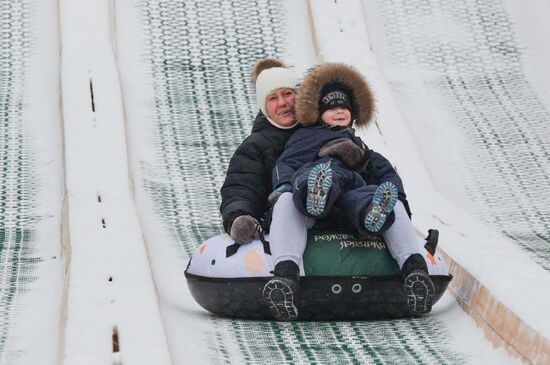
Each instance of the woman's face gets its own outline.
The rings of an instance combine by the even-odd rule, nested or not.
[[[275,90],[269,94],[266,99],[266,111],[273,122],[282,127],[288,127],[295,123],[295,111],[294,109],[295,105],[296,93],[293,89],[287,88],[284,88]]]

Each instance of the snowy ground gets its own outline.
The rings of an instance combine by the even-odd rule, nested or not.
[[[56,363],[61,339],[61,329],[63,282],[65,263],[62,252],[62,211],[64,198],[62,140],[62,129],[60,116],[59,59],[58,29],[52,20],[56,18],[56,8],[53,2],[23,1],[0,1],[0,237],[0,363]]]
[[[522,6],[511,1],[443,3],[432,1],[296,1],[252,0],[239,2],[211,1],[59,1],[59,28],[56,2],[23,1],[17,4],[0,0],[0,77],[0,106],[4,112],[0,127],[1,203],[0,218],[0,364],[122,364],[249,363],[506,364],[519,362],[516,351],[501,342],[517,325],[541,336],[540,353],[550,353],[550,296],[541,290],[549,283],[548,205],[550,74],[544,67],[550,59],[544,24],[549,5],[540,0]],[[190,296],[183,275],[189,255],[197,245],[222,231],[218,210],[220,189],[228,161],[237,145],[248,133],[257,110],[249,77],[254,61],[268,55],[282,58],[302,73],[319,62],[347,62],[365,74],[375,89],[378,105],[376,125],[360,132],[370,147],[388,156],[402,176],[413,207],[414,222],[419,230],[441,229],[441,245],[455,263],[477,279],[469,286],[453,289],[464,298],[481,286],[520,318],[499,333],[483,328],[485,313],[467,314],[449,291],[428,317],[389,321],[300,323],[257,322],[218,318],[201,309]],[[529,361],[546,365],[550,359],[535,355]],[[63,175],[66,183],[66,204],[63,212]],[[63,296],[63,277],[68,291]]]

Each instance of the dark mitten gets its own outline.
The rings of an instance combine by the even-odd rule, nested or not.
[[[344,164],[353,169],[357,170],[357,167],[362,167],[367,165],[369,163],[364,163],[365,155],[368,155],[368,150],[360,147],[351,140],[346,138],[337,138],[339,139],[332,140],[326,143],[319,151],[319,157],[330,156],[339,158]]]
[[[363,150],[363,154],[361,158],[357,164],[353,166],[354,170],[361,174],[373,173],[377,174],[371,169],[369,169],[371,157],[370,151],[367,147]]]
[[[233,223],[231,227],[230,234],[231,238],[237,243],[243,244],[247,244],[260,237],[259,236],[257,229],[259,225],[258,221],[254,218],[248,215],[243,215],[236,218]]]
[[[279,198],[281,196],[280,195],[286,192],[292,192],[292,186],[289,184],[283,184],[276,188],[268,197],[268,201],[273,207]]]

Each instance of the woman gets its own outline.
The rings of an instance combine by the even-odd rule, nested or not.
[[[252,81],[255,85],[257,103],[260,110],[254,122],[251,134],[245,139],[232,156],[225,181],[221,189],[222,201],[220,208],[224,228],[235,242],[242,244],[249,243],[258,238],[258,228],[261,222],[266,223],[266,216],[271,208],[268,198],[272,190],[272,171],[288,140],[298,127],[295,118],[295,105],[296,91],[299,81],[298,76],[281,61],[273,59],[263,59],[256,64],[252,76]],[[267,283],[264,289],[264,297],[275,319],[280,320],[294,320],[298,315],[294,300],[299,282],[299,264],[305,248],[307,237],[307,230],[314,222],[301,214],[294,206],[291,193],[280,191],[271,196],[271,201],[277,201],[273,207],[270,228],[270,244],[274,267],[274,278]],[[339,157],[347,166],[364,166],[364,160],[369,157],[356,144],[340,143],[333,143],[321,152]]]

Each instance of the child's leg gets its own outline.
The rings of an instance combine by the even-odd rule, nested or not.
[[[367,208],[365,212],[364,225],[365,229],[370,232],[377,233],[382,229],[387,218],[391,213],[393,211],[394,207],[398,200],[398,189],[392,182],[385,182],[378,186],[372,199],[372,203]]]
[[[273,209],[273,212],[269,238],[271,251],[275,267],[280,261],[290,260],[299,265],[305,249],[307,237],[307,227],[312,225],[313,220],[306,217],[296,209],[293,200],[292,193],[283,193],[278,199]]]
[[[312,216],[321,216],[325,211],[328,195],[332,185],[333,174],[331,166],[331,160],[315,165],[311,170],[308,177],[308,191],[306,201],[306,208],[308,213]]]
[[[366,233],[373,233],[382,234],[382,229],[392,211],[397,200],[397,188],[392,184],[388,182],[384,183],[379,186],[375,185],[365,185],[362,177],[358,174],[354,172],[354,178],[349,180],[348,189],[341,194],[335,204],[344,211],[347,218],[356,228],[359,232]]]
[[[293,193],[294,202],[299,211],[305,215],[316,219],[324,217],[329,213],[332,206],[340,194],[341,188],[340,189],[341,181],[345,181],[345,177],[340,176],[343,170],[340,166],[341,162],[328,158],[324,158],[317,161],[306,164],[296,171],[292,177]]]
[[[393,224],[382,234],[387,244],[387,246],[392,256],[397,262],[400,268],[402,268],[404,263],[410,255],[417,253],[424,255],[424,251],[417,243],[418,239],[414,228],[402,202],[398,200],[394,208],[395,219]]]

